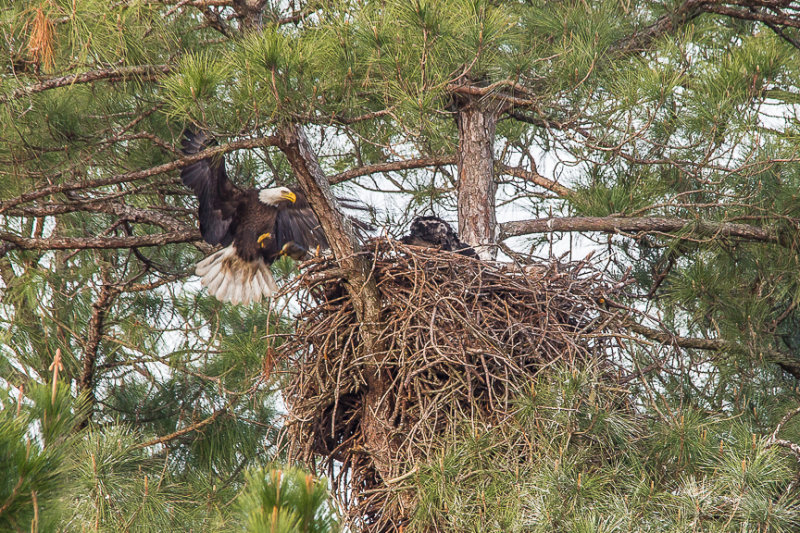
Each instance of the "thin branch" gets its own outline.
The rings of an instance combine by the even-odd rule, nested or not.
[[[512,167],[498,162],[498,170],[500,173],[516,177],[528,181],[553,192],[561,197],[568,197],[573,194],[572,190],[560,184],[555,181],[545,177],[535,171],[531,171],[518,167]]]
[[[190,228],[186,224],[160,211],[153,209],[139,208],[102,198],[100,199],[63,204],[49,204],[38,206],[10,209],[5,213],[9,216],[32,217],[54,216],[62,214],[77,212],[90,212],[114,215],[131,222],[157,225],[164,229],[175,231],[184,231]]]
[[[174,67],[170,65],[143,65],[136,66],[101,69],[89,71],[78,74],[57,77],[48,79],[33,85],[18,88],[8,95],[0,97],[0,103],[4,103],[18,99],[22,97],[52,89],[71,85],[89,83],[100,80],[121,81],[143,76],[151,76],[169,73]]]
[[[737,9],[730,7],[709,2],[703,4],[703,11],[727,16],[739,19],[755,21],[781,26],[800,28],[800,18],[785,15],[781,16],[747,9]]]
[[[196,431],[204,427],[214,421],[221,415],[227,412],[228,408],[224,407],[216,411],[209,417],[198,422],[169,434],[137,445],[136,448],[144,448],[159,444],[163,444],[193,431]]]
[[[742,352],[743,348],[735,343],[721,339],[710,339],[679,336],[665,331],[648,327],[631,321],[627,326],[636,333],[665,345],[670,345],[688,349],[694,349],[723,352]],[[768,360],[777,365],[797,379],[800,379],[800,360],[789,355],[774,349],[768,349],[763,352],[763,356]]]
[[[652,42],[664,35],[674,32],[682,25],[695,18],[702,13],[702,9],[706,3],[704,0],[687,0],[674,11],[661,16],[653,23],[642,30],[638,31],[614,44],[610,49],[617,53],[623,55],[639,52],[647,49]]]
[[[94,188],[140,180],[156,175],[184,167],[201,160],[237,150],[271,146],[275,146],[277,142],[276,137],[268,136],[231,142],[225,145],[212,147],[190,156],[143,170],[120,174],[107,178],[86,181],[70,182],[49,186],[18,196],[0,204],[0,213],[4,212],[10,208],[27,202],[53,194],[77,190]]]
[[[130,237],[65,237],[35,238],[23,237],[7,232],[0,232],[0,241],[12,243],[17,249],[32,250],[63,250],[86,249],[107,249],[141,247],[156,246],[173,243],[199,242],[202,238],[198,229],[188,229],[187,230]]]
[[[452,155],[447,155],[413,159],[368,165],[349,170],[332,176],[329,180],[331,184],[337,184],[357,177],[384,172],[407,170],[434,166],[451,165],[456,164],[456,157]]]

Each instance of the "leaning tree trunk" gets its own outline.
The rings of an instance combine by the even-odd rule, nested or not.
[[[462,241],[474,247],[481,258],[487,260],[496,259],[497,224],[495,210],[495,197],[497,186],[494,174],[494,140],[499,112],[498,105],[489,98],[484,100],[476,96],[459,96],[456,102],[457,109],[456,118],[459,132],[457,201],[459,236]]]
[[[384,398],[391,385],[387,372],[379,372],[382,360],[385,356],[385,347],[378,340],[381,327],[381,301],[369,260],[362,254],[350,223],[336,208],[337,202],[331,191],[328,179],[323,172],[303,130],[299,125],[291,124],[279,129],[279,146],[286,156],[322,227],[337,260],[344,274],[346,288],[360,324],[359,332],[363,357],[372,363],[364,373],[366,388],[362,404],[361,423],[364,451],[368,453],[378,475],[386,482],[398,475],[397,468],[392,459],[396,448],[395,424],[391,421],[393,402]]]

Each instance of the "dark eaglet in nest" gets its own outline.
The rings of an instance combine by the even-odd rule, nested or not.
[[[181,172],[182,182],[193,190],[198,199],[198,215],[202,237],[208,244],[224,246],[198,263],[195,271],[210,294],[221,301],[246,304],[270,296],[278,290],[269,266],[284,254],[297,260],[305,258],[310,250],[328,248],[328,243],[317,219],[303,193],[297,186],[260,189],[241,189],[228,179],[223,156],[203,159],[183,168]],[[182,141],[182,151],[186,156],[195,154],[218,143],[203,131],[195,133],[187,130]],[[369,228],[358,220],[352,220],[357,229],[362,230]],[[361,208],[353,200],[339,199],[351,203],[356,208]]]
[[[443,250],[456,252],[462,255],[476,258],[478,257],[474,249],[468,245],[460,241],[457,234],[447,222],[435,216],[427,216],[423,217],[417,217],[411,224],[409,235],[402,238],[402,242],[409,245],[431,247],[437,247]]]

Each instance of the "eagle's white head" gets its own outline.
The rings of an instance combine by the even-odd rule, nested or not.
[[[265,204],[273,206],[276,206],[286,202],[295,203],[297,199],[295,193],[286,187],[278,187],[261,190],[258,196],[260,201]]]

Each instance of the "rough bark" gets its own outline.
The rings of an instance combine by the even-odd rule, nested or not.
[[[92,312],[87,329],[87,337],[84,347],[84,354],[82,364],[82,371],[78,381],[78,389],[87,396],[90,406],[94,406],[96,402],[95,389],[95,372],[100,345],[105,325],[105,318],[108,311],[118,293],[118,290],[104,283],[100,289],[97,300],[92,305]],[[79,427],[85,427],[91,415],[89,413],[86,418],[80,422]]]
[[[587,232],[592,231],[610,233],[674,233],[682,231],[689,231],[694,235],[708,238],[719,237],[726,237],[763,242],[769,242],[789,247],[793,245],[791,236],[779,232],[773,228],[734,223],[716,222],[663,217],[555,217],[551,218],[514,221],[502,224],[502,238],[537,233],[564,232]]]
[[[367,257],[360,253],[360,247],[350,223],[339,211],[328,180],[321,168],[304,132],[300,126],[292,124],[279,129],[280,148],[286,156],[323,229],[343,273],[347,289],[360,323],[361,351],[375,366],[365,368],[364,376],[367,386],[364,399],[361,423],[364,450],[370,455],[378,473],[385,481],[397,476],[396,469],[392,463],[393,437],[394,426],[391,421],[392,402],[384,397],[390,385],[387,375],[379,372],[385,349],[377,340],[381,325],[381,300]]]
[[[247,33],[260,30],[263,25],[263,11],[266,4],[266,0],[233,0],[233,6],[240,20],[240,28],[242,32]]]
[[[18,249],[44,250],[106,249],[157,246],[166,244],[198,241],[200,246],[201,236],[197,229],[186,229],[188,230],[137,236],[89,237],[54,237],[46,238],[24,237],[6,232],[0,232],[0,240],[12,244]]]
[[[456,100],[457,110],[456,116],[459,134],[457,206],[460,239],[474,248],[482,259],[493,260],[496,256],[497,226],[495,210],[495,197],[497,186],[494,174],[494,140],[499,113],[498,104],[491,99],[484,100],[477,97],[460,95]]]

